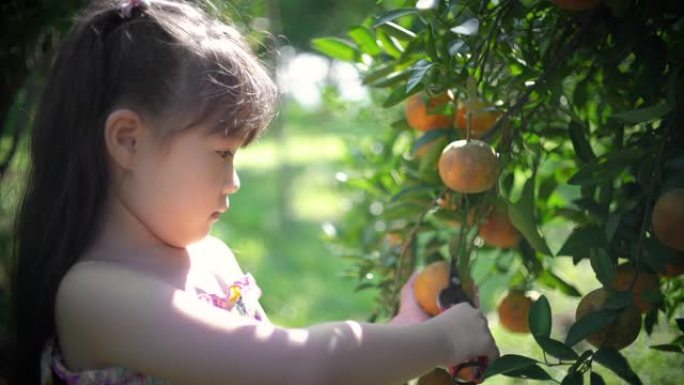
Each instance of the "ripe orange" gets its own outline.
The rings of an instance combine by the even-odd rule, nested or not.
[[[684,188],[679,188],[668,191],[659,197],[654,207],[652,215],[653,230],[657,238],[665,245],[679,251],[684,251]]]
[[[440,176],[444,184],[453,190],[463,193],[477,193],[485,191],[492,187],[497,181],[499,174],[499,162],[496,154],[493,148],[485,142],[478,140],[457,140],[446,146],[441,155],[439,160],[438,167]]]
[[[567,10],[580,11],[588,10],[594,8],[599,4],[600,0],[551,0],[558,8]]]
[[[497,204],[487,216],[484,222],[479,229],[479,234],[486,244],[496,247],[503,248],[508,248],[516,246],[520,240],[520,233],[513,225],[510,220],[508,213],[508,208],[502,204]]]
[[[466,383],[468,384],[473,383],[477,384],[482,383],[483,379],[482,376],[483,372],[478,375],[478,369],[471,367],[466,367],[461,368],[456,374],[455,372],[455,377],[457,378],[459,383]]]
[[[471,138],[478,138],[491,129],[496,122],[501,117],[501,112],[493,109],[493,106],[478,98],[473,101],[472,107],[471,128]],[[460,103],[456,113],[455,125],[461,132],[464,138],[466,136],[468,119],[468,108],[464,103]]]
[[[449,96],[445,93],[439,95],[430,99],[425,93],[417,93],[408,98],[405,105],[405,114],[408,124],[413,128],[420,131],[427,131],[435,129],[451,127],[451,117],[440,112],[450,101]]]
[[[523,333],[527,333],[530,331],[528,317],[533,302],[531,298],[526,295],[522,290],[510,290],[504,297],[499,304],[497,308],[500,321],[504,328],[512,332]]]
[[[450,374],[445,370],[440,368],[436,368],[422,375],[418,378],[417,385],[449,385],[452,383]]]
[[[628,346],[635,341],[641,328],[641,314],[636,306],[632,305],[623,309],[614,322],[608,325],[586,338],[589,343],[598,348],[602,346],[619,350]],[[603,304],[609,296],[609,290],[604,288],[599,288],[589,293],[581,299],[576,310],[576,320],[579,320],[587,314],[601,309]]]
[[[417,275],[414,284],[413,290],[416,301],[422,309],[430,315],[434,316],[440,313],[438,302],[438,296],[441,291],[448,286],[449,274],[450,269],[449,264],[445,261],[438,261],[432,263],[421,270]]]
[[[649,291],[653,292],[659,290],[659,283],[657,277],[653,274],[643,271],[638,271],[630,264],[626,263],[616,267],[611,285],[611,288],[618,290],[625,291],[629,290],[629,288],[636,274],[636,280],[631,290],[634,294],[635,302],[642,314],[645,313],[652,307],[652,303],[647,301],[644,297],[644,291]]]

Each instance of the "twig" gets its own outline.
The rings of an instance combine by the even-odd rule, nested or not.
[[[395,315],[397,311],[398,297],[400,283],[406,281],[404,270],[407,264],[404,260],[406,258],[409,249],[414,241],[415,237],[427,214],[435,205],[440,198],[446,193],[447,188],[444,188],[441,192],[436,195],[428,206],[421,212],[415,225],[412,227],[402,245],[398,258],[398,268],[397,273],[395,276],[394,292],[392,298],[392,305]],[[410,263],[411,266],[414,263]]]

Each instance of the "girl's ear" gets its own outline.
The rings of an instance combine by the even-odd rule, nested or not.
[[[105,145],[110,156],[117,166],[125,170],[130,169],[134,156],[140,147],[140,140],[142,139],[144,128],[140,117],[136,112],[129,109],[118,109],[111,112],[107,118],[104,129]]]

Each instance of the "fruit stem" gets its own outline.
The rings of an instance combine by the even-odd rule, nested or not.
[[[466,109],[467,113],[466,136],[466,141],[469,142],[471,141],[471,131],[472,123],[473,107],[475,106],[475,102],[477,98],[477,88],[476,81],[473,75],[469,75],[467,79],[467,90]]]

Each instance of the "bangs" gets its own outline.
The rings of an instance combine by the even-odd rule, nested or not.
[[[183,72],[194,79],[185,80],[193,90],[188,94],[196,96],[189,102],[195,106],[195,115],[199,121],[209,124],[212,131],[222,131],[227,136],[245,138],[245,145],[250,143],[264,131],[276,114],[278,98],[278,89],[264,66],[255,56],[251,50],[234,29],[223,24],[216,24],[211,30],[211,38],[203,41],[197,54],[195,63],[188,63],[190,67]]]

